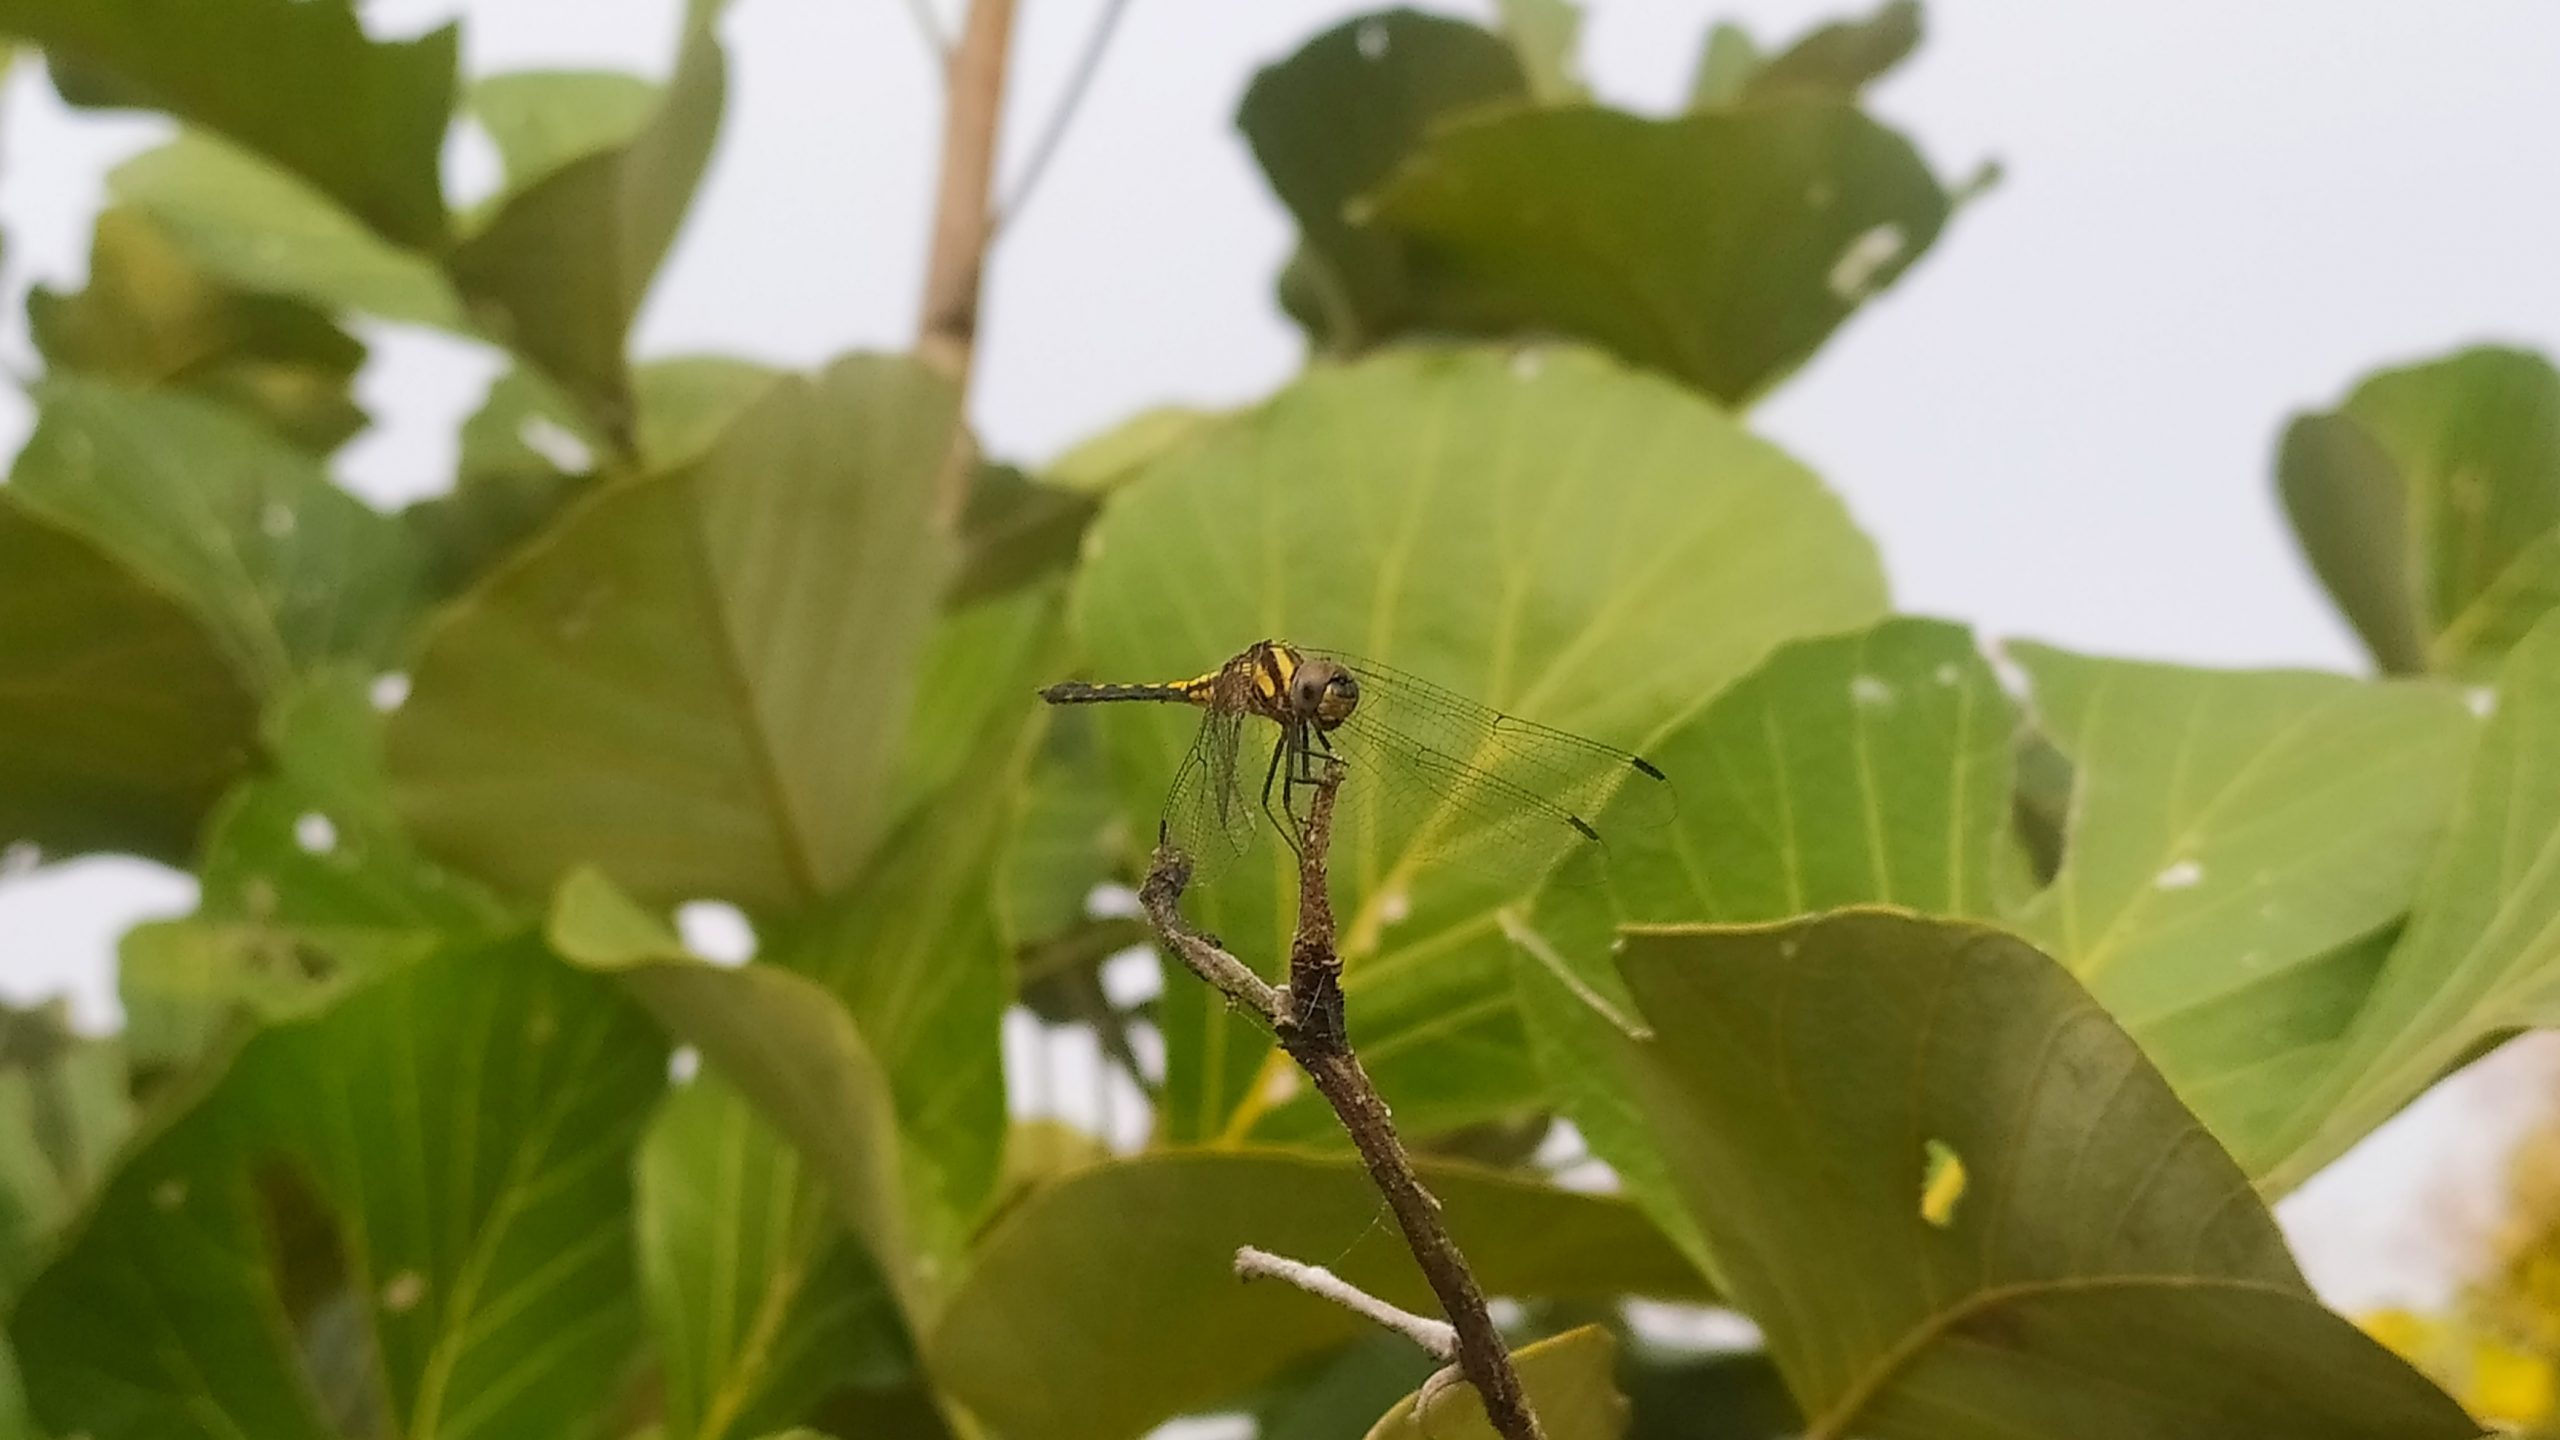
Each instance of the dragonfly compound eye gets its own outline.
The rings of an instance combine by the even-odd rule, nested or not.
[[[1350,717],[1359,704],[1360,692],[1356,679],[1347,671],[1337,671],[1326,682],[1322,695],[1315,707],[1316,720],[1328,731]]]

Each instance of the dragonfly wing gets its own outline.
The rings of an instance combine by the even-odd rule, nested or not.
[[[1244,716],[1213,712],[1205,716],[1170,790],[1163,818],[1165,838],[1193,860],[1195,877],[1205,878],[1216,873],[1252,845],[1258,820],[1258,776],[1252,778],[1253,794],[1244,792],[1238,763]]]

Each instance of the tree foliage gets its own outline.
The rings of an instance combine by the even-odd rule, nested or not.
[[[0,1016],[0,1432],[98,1436],[1133,1436],[1177,1414],[1249,1409],[1271,1435],[1484,1435],[1482,1413],[1310,1296],[1228,1277],[1238,1243],[1291,1249],[1409,1304],[1426,1298],[1333,1129],[1261,1033],[1187,981],[1133,1004],[1100,977],[1131,931],[1085,896],[1134,874],[1185,737],[1180,714],[1043,713],[1040,681],[1196,674],[1266,633],[1360,652],[1659,761],[1681,810],[1577,874],[1497,881],[1448,867],[1345,790],[1337,876],[1353,1033],[1486,1285],[1523,1301],[1521,1368],[1554,1436],[2468,1436],[2479,1428],[2444,1391],[2311,1297],[2265,1208],[2454,1067],[2560,1012],[2560,376],[2538,355],[2479,349],[2380,373],[2286,428],[2272,477],[2311,564],[2388,677],[2210,670],[2077,654],[1893,612],[1875,544],[1813,471],[1752,433],[1749,407],[1962,228],[1952,187],[1861,98],[1920,38],[1907,2],[1767,47],[1729,24],[1707,40],[1687,114],[1637,117],[1588,99],[1562,0],[1504,4],[1500,29],[1393,10],[1320,34],[1253,80],[1237,120],[1300,237],[1276,294],[1308,334],[1308,372],[1237,414],[1142,414],[1046,466],[977,455],[952,378],[909,356],[852,354],[802,376],[729,355],[634,359],[629,329],[702,179],[728,88],[716,3],[690,7],[666,86],[597,74],[458,75],[454,32],[379,41],[341,0],[0,0],[0,31],[39,49],[66,98],[166,112],[180,133],[114,175],[85,290],[32,296],[37,424],[0,499],[0,867],[117,851],[190,868],[201,906],[124,941],[125,1035],[80,1037],[47,1011]],[[335,484],[365,318],[481,336],[513,359],[463,434],[448,492],[386,515]],[[1081,1028],[1149,1094],[1153,1136],[1134,1154],[1006,1116],[1001,1028],[1014,1007]],[[1288,929],[1286,870],[1267,856],[1197,897],[1237,953],[1276,968]],[[1701,1358],[1630,1327],[1629,1297],[1739,1308],[1766,1349]],[[499,143],[505,186],[469,213],[443,196],[436,156],[460,106]],[[742,967],[690,954],[673,912],[733,906],[758,942]],[[1531,1153],[1566,1120],[1616,1175],[1610,1194],[1565,1189]]]

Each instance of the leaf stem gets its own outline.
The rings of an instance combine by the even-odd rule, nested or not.
[[[973,369],[987,252],[993,238],[991,211],[995,164],[1016,0],[972,0],[957,49],[948,52],[941,171],[921,308],[917,352],[925,362],[956,382],[965,403]],[[938,488],[936,514],[943,524],[956,530],[976,465],[964,422],[957,432]]]
[[[1019,179],[996,213],[993,224],[1000,233],[1022,211],[1037,188],[1091,86],[1128,5],[1128,0],[1104,0],[1104,7],[1089,36],[1055,108],[1043,128]]]

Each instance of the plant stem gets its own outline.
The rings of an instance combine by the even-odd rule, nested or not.
[[[993,234],[991,220],[995,164],[1016,0],[972,0],[957,48],[949,54],[940,180],[921,309],[917,351],[922,360],[955,381],[965,402],[973,370],[987,253]],[[964,424],[956,435],[938,487],[936,515],[955,530],[967,496],[975,455]]]
[[[1345,1127],[1456,1334],[1456,1363],[1483,1400],[1488,1417],[1503,1440],[1543,1440],[1543,1433],[1485,1302],[1484,1295],[1446,1225],[1439,1202],[1423,1186],[1398,1138],[1385,1103],[1350,1046],[1327,875],[1333,809],[1342,774],[1338,764],[1330,764],[1319,778],[1299,836],[1300,915],[1291,948],[1289,989],[1277,991],[1212,939],[1191,930],[1178,914],[1178,899],[1191,874],[1189,858],[1161,845],[1141,894],[1146,911],[1170,949],[1237,1004],[1272,1021],[1281,1048],[1304,1070]]]
[[[1001,230],[1019,214],[1039,184],[1089,90],[1128,4],[1128,0],[1104,0],[1104,6],[1053,113],[1041,132],[1011,194],[1007,196],[993,223]]]

